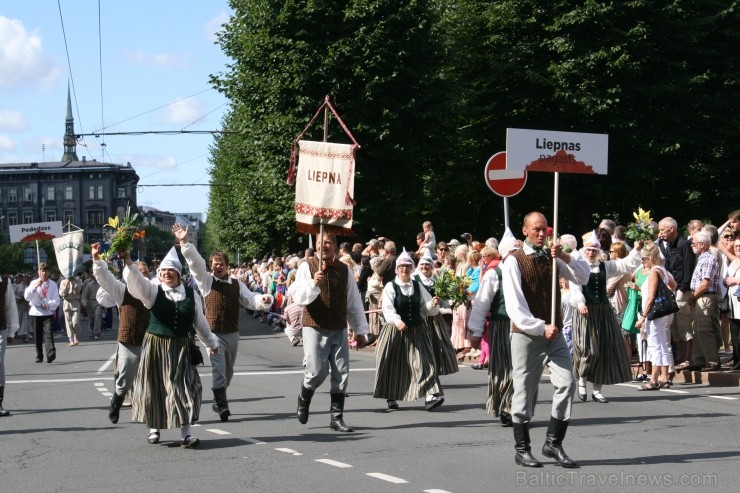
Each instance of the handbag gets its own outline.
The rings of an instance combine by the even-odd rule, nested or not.
[[[189,348],[191,364],[192,366],[196,366],[204,364],[204,359],[202,354],[198,346],[194,342],[193,338],[189,338]]]
[[[719,305],[720,311],[720,313],[725,314],[730,312],[730,308],[729,289],[728,291],[725,295],[720,301]]]
[[[659,277],[656,296],[653,304],[646,318],[649,320],[653,320],[659,318],[678,312],[679,308],[676,301],[674,294],[667,286],[660,275]]]
[[[636,328],[635,326],[638,320],[638,314],[641,309],[641,293],[633,289],[628,289],[628,303],[623,314],[621,325],[622,329],[634,334],[640,333],[640,329]]]

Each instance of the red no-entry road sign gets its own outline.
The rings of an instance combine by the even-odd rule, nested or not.
[[[502,197],[511,197],[519,193],[525,186],[527,179],[527,171],[515,170],[506,170],[506,152],[498,152],[491,157],[487,162],[484,169],[484,176],[487,186],[496,194]]]

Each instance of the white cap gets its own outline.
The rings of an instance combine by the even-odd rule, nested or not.
[[[432,258],[427,255],[424,255],[419,261],[419,265],[424,264],[428,264],[433,265],[433,261]]]
[[[502,258],[506,257],[514,248],[517,240],[509,228],[506,229],[499,243],[498,251]]]
[[[413,269],[414,267],[414,262],[413,260],[408,253],[404,248],[402,253],[397,257],[396,262],[396,268],[397,268],[403,265],[410,265]]]
[[[597,237],[595,231],[592,231],[590,236],[584,235],[584,248],[592,248],[600,250],[601,246],[600,242]]]
[[[181,277],[182,275],[182,265],[178,257],[177,252],[175,247],[172,247],[163,260],[160,262],[159,269],[163,269],[164,268],[176,270]]]

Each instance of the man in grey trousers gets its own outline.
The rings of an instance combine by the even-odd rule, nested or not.
[[[542,451],[544,455],[554,459],[563,467],[576,468],[577,464],[565,454],[562,444],[570,419],[572,400],[575,388],[572,360],[561,330],[563,326],[560,310],[559,290],[556,291],[555,320],[552,320],[552,259],[557,258],[557,274],[577,284],[585,284],[589,277],[589,266],[582,258],[565,253],[559,243],[554,243],[549,249],[545,248],[547,236],[547,220],[540,212],[531,212],[525,216],[522,230],[526,239],[522,248],[509,255],[502,265],[502,281],[507,313],[512,322],[511,349],[513,368],[512,376],[514,391],[511,409],[516,450],[515,463],[527,467],[542,467],[541,463],[531,454],[529,428],[534,410],[539,382],[544,369],[545,358],[549,359],[548,365],[554,390],[551,417]]]

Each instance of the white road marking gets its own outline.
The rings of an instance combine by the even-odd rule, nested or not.
[[[681,394],[689,394],[689,392],[687,391],[678,390],[670,389],[660,389],[660,392],[667,392]]]
[[[320,462],[329,465],[341,468],[350,468],[354,467],[352,465],[336,461],[329,459],[316,459],[316,462]]]
[[[113,397],[113,393],[109,392],[105,392],[105,393],[100,394],[106,397],[111,397],[111,398]]]
[[[288,448],[276,448],[275,450],[286,453],[291,454],[295,456],[299,456],[303,455],[303,454],[292,449]]]
[[[103,386],[106,384],[102,382],[96,382],[95,381],[94,386],[99,387]]]
[[[102,380],[108,381],[109,377],[80,378],[45,379],[25,380],[7,380],[6,384],[62,383],[91,382],[98,382]],[[298,374],[303,375],[305,371],[301,370],[269,371],[239,372],[234,373],[235,376],[261,376],[284,375]],[[376,368],[358,368],[349,370],[351,372],[374,372]],[[110,361],[98,370],[98,374],[102,372],[115,358],[115,354]],[[212,376],[212,374],[198,371],[200,376]]]
[[[261,441],[247,437],[241,437],[239,438],[250,443],[257,445],[265,444],[266,442]]]
[[[96,386],[95,389],[101,392],[108,392],[107,388],[100,386]],[[100,384],[103,385],[105,384]]]
[[[709,395],[708,397],[717,399],[730,400],[736,400],[739,398],[733,397],[724,396],[714,395]]]
[[[97,372],[97,374],[101,374],[103,372],[114,362],[116,357],[116,353],[114,353],[107,361],[107,362],[102,365]]]
[[[431,489],[427,490],[424,490],[424,493],[452,493],[445,490],[435,489]]]
[[[408,483],[406,480],[392,476],[381,473],[366,473],[366,475],[389,482],[397,484],[401,484]]]
[[[205,431],[206,431],[220,435],[231,435],[231,433],[223,430],[215,429],[205,429]]]

